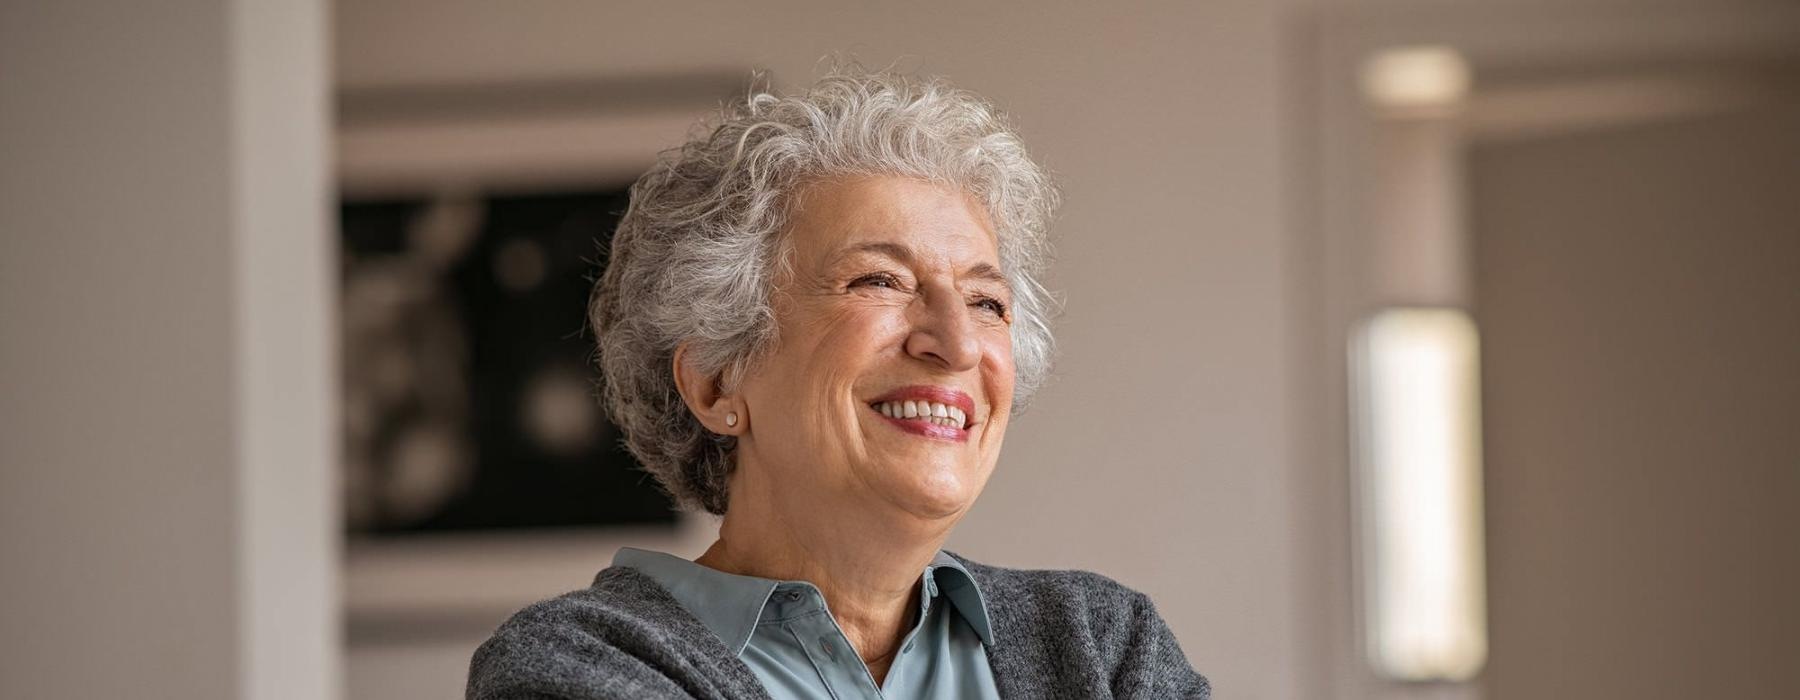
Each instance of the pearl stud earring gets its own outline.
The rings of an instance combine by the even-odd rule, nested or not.
[[[736,427],[738,420],[738,415],[734,412],[729,412],[725,419],[726,425],[729,427]]]

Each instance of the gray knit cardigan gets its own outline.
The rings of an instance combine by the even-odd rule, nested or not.
[[[564,699],[769,699],[758,678],[715,634],[657,583],[635,569],[613,566],[600,571],[591,587],[529,606],[509,619],[473,654],[466,693],[469,700]],[[1147,597],[1101,575],[1079,571],[1017,570],[978,564],[958,556],[978,583],[988,608],[995,638],[987,654],[1002,698],[1056,698],[1209,699],[1209,681],[1192,669],[1174,637]]]

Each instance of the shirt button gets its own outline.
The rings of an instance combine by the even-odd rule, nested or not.
[[[786,595],[787,600],[790,602],[797,602],[801,599],[802,595],[799,591],[789,591]]]
[[[833,661],[837,661],[837,656],[834,645],[830,642],[833,641],[828,637],[820,637],[820,645],[825,654]]]
[[[908,641],[903,648],[902,653],[909,653],[913,648],[915,642],[911,641]]]

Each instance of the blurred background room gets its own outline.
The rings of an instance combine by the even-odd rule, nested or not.
[[[460,696],[471,651],[514,609],[586,584],[626,544],[694,557],[713,540],[713,518],[676,512],[623,450],[596,401],[584,305],[632,181],[699,120],[761,79],[784,89],[807,85],[831,57],[947,78],[1005,109],[1064,191],[1052,285],[1066,297],[1055,379],[1014,426],[998,471],[948,548],[999,566],[1094,569],[1148,594],[1221,699],[1800,698],[1800,24],[1792,2],[1264,0],[1122,3],[619,2],[424,0],[180,0],[156,3],[0,0],[0,698],[436,698]]]

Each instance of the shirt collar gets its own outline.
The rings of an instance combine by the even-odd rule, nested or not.
[[[734,655],[741,654],[751,638],[771,595],[785,583],[797,583],[725,573],[670,554],[624,546],[615,556],[613,565],[637,569],[669,591],[671,595],[721,639]],[[976,632],[984,644],[993,644],[990,620],[984,599],[974,578],[959,560],[940,550],[924,572],[925,585],[946,597]]]
[[[941,593],[951,601],[958,611],[977,633],[984,645],[993,645],[993,636],[989,614],[985,604],[985,599],[974,577],[958,559],[941,549],[926,570]]]

